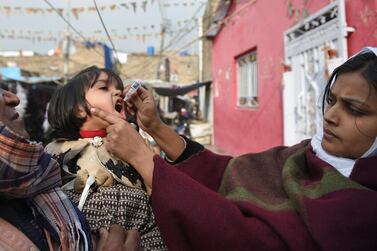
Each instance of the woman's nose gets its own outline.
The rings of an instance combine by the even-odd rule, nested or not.
[[[14,106],[14,107],[18,105],[20,102],[19,98],[13,93],[9,91],[4,90],[2,93],[4,100],[6,104],[6,105],[10,106]]]
[[[335,105],[329,106],[326,109],[324,115],[324,119],[327,123],[331,124],[336,125],[339,123],[339,117],[338,115],[339,111],[337,111],[337,108],[336,103]]]

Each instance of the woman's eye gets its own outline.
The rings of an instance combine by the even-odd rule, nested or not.
[[[107,86],[103,86],[98,89],[102,90],[108,90],[108,87]]]
[[[357,108],[350,106],[348,106],[348,108],[349,112],[355,116],[361,116],[365,114],[366,113]]]
[[[327,104],[329,105],[333,105],[335,102],[333,98],[329,96],[328,95],[326,102],[327,100]]]

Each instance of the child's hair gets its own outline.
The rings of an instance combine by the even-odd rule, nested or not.
[[[322,102],[322,109],[323,113],[330,93],[330,89],[332,84],[340,74],[358,72],[363,76],[370,86],[374,88],[377,92],[377,57],[371,50],[365,50],[350,58],[344,63],[335,69],[331,75],[326,85],[324,94]]]
[[[86,120],[86,118],[78,118],[79,108],[84,109],[89,116],[91,115],[85,96],[86,92],[95,84],[102,72],[107,74],[107,79],[106,84],[115,83],[115,87],[123,92],[123,83],[119,76],[109,69],[99,68],[94,65],[83,70],[77,74],[66,84],[58,88],[55,92],[50,101],[48,111],[48,120],[52,129],[51,136],[53,138],[78,139],[80,136],[79,132],[81,127]]]

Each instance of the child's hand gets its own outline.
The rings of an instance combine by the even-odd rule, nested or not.
[[[134,93],[126,103],[128,109],[132,115],[135,115],[137,120],[138,126],[145,131],[149,133],[159,129],[158,128],[162,123],[154,101],[153,94],[142,87],[140,87],[137,92]],[[129,85],[125,87],[124,91],[126,94],[130,87]]]

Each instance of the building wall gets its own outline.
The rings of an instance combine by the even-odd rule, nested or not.
[[[211,51],[212,45],[212,40],[208,38],[204,37],[202,41],[203,45],[202,50],[203,64],[203,68],[201,73],[201,80],[204,81],[208,81],[212,80],[211,69],[212,55]],[[207,31],[210,27],[210,25],[212,21],[214,13],[220,2],[220,0],[208,0],[208,3],[206,7],[202,22],[204,32],[205,31]]]
[[[228,13],[228,17],[242,8],[242,10],[223,26],[213,41],[212,54],[212,72],[214,104],[214,144],[230,154],[241,154],[247,152],[255,152],[264,150],[274,146],[283,144],[282,90],[282,64],[284,57],[284,50],[283,33],[303,18],[314,13],[327,5],[329,0],[304,1],[298,0],[283,1],[269,0],[259,0],[245,8],[242,7],[251,2],[245,0],[233,1]],[[376,14],[377,0],[366,0],[358,1],[346,0],[346,12],[348,26],[353,26],[356,30],[349,38],[348,46],[349,54],[353,54],[368,43],[376,45]],[[242,109],[237,107],[236,70],[236,58],[241,55],[253,49],[257,49],[259,107],[254,109]]]
[[[149,56],[145,54],[139,53],[133,53],[128,55],[127,63],[122,65],[121,66],[121,71],[127,79],[133,79],[146,80],[157,79],[157,72],[158,66],[160,62],[160,55]],[[169,59],[170,63],[170,74],[171,82],[190,83],[195,82],[199,80],[198,65],[198,56],[194,55],[180,56],[179,53],[168,52],[162,56]],[[160,78],[168,82],[170,80],[163,79],[163,73]]]
[[[348,41],[348,51],[349,55],[353,55],[363,47],[368,46],[377,46],[377,0],[362,0],[358,1],[350,0],[345,0],[346,13],[346,17],[348,25],[356,29],[354,33],[350,34]]]

